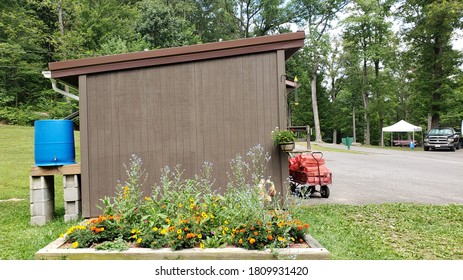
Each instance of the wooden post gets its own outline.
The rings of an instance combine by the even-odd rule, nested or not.
[[[310,127],[308,124],[306,128],[307,132],[307,150],[311,150],[311,142],[310,137],[311,139]]]

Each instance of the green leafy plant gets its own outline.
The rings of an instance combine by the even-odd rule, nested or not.
[[[125,251],[129,249],[129,247],[126,241],[124,240],[122,235],[121,235],[118,237],[113,241],[106,241],[96,246],[95,247],[96,250],[100,250],[117,251]]]
[[[296,137],[295,133],[293,131],[289,130],[280,130],[277,126],[274,131],[271,132],[271,135],[274,145],[278,145],[280,144],[287,143],[295,141]]]

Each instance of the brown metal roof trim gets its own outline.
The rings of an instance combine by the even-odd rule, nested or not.
[[[130,53],[66,61],[49,63],[49,69],[51,72],[51,77],[61,80],[73,86],[78,86],[78,76],[88,74],[120,70],[185,62],[256,53],[278,50],[285,50],[286,59],[292,55],[300,48],[304,45],[305,34],[302,30],[298,32],[244,39],[172,48]]]

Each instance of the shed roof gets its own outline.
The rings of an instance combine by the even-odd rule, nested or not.
[[[49,63],[49,69],[51,72],[51,78],[57,79],[76,87],[78,87],[78,76],[81,75],[129,69],[202,60],[217,58],[248,54],[279,50],[284,50],[286,60],[304,45],[305,34],[302,30],[298,32],[227,41],[180,47],[162,49],[105,56]]]

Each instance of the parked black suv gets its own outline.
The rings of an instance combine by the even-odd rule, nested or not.
[[[459,148],[459,136],[453,128],[447,127],[443,127],[439,128],[434,128],[429,131],[426,135],[424,139],[424,151],[428,151],[431,149],[449,149],[453,151]]]

